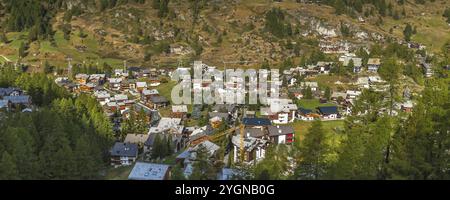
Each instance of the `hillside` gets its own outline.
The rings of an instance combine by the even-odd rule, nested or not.
[[[244,1],[187,1],[173,0],[168,3],[168,10],[162,15],[160,10],[154,8],[154,1],[139,3],[133,2],[99,10],[95,4],[83,4],[81,1],[74,0],[65,2],[50,21],[54,33],[53,40],[40,39],[30,43],[23,62],[40,66],[47,60],[53,65],[60,67],[66,66],[67,58],[71,58],[77,63],[89,63],[100,66],[104,63],[114,66],[121,66],[124,59],[132,65],[155,66],[174,66],[180,63],[185,65],[195,59],[200,59],[207,63],[223,67],[224,62],[231,65],[252,65],[259,66],[265,61],[272,63],[280,63],[291,57],[295,63],[299,63],[302,57],[307,57],[318,48],[318,40],[332,34],[330,41],[348,41],[356,47],[368,46],[373,42],[381,43],[389,38],[403,40],[403,29],[408,22],[415,28],[417,33],[412,36],[412,40],[424,44],[433,52],[438,52],[446,41],[450,40],[450,27],[442,16],[444,9],[450,7],[450,2],[443,0],[430,1],[422,5],[410,0],[401,5],[397,5],[396,1],[388,1],[393,8],[391,12],[402,12],[401,16],[383,16],[376,14],[363,14],[352,16],[348,14],[336,15],[336,9],[328,5],[302,3],[292,0],[276,2],[266,0]],[[6,36],[10,42],[1,44],[0,54],[13,61],[19,58],[18,52],[22,42],[27,43],[30,38],[29,34],[33,29],[27,28],[20,32],[7,31]],[[363,10],[372,10],[372,5],[366,3]],[[8,20],[8,14],[4,14],[1,21]],[[342,25],[348,31],[343,34]],[[274,11],[274,16],[269,16],[270,11]],[[77,8],[84,12],[73,12]],[[276,20],[272,24],[267,20]]]

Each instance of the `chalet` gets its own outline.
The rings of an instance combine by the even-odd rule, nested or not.
[[[124,102],[128,100],[128,96],[124,94],[117,94],[115,95],[114,96],[114,101],[118,102],[116,103]]]
[[[123,80],[122,78],[110,78],[108,79],[109,83],[109,88],[112,90],[116,90],[116,91],[121,89],[121,84]]]
[[[96,91],[95,90],[94,95],[97,99],[100,102],[102,102],[107,101],[105,100],[111,98],[111,94],[108,92],[104,90],[98,90],[100,91]]]
[[[225,121],[229,121],[231,118],[230,114],[225,112],[209,112],[208,115],[210,119],[213,118],[217,117]]]
[[[245,111],[244,116],[244,117],[248,118],[252,118],[256,117],[256,113],[257,112],[253,111],[247,110],[249,111]]]
[[[129,72],[127,70],[121,69],[115,69],[114,71],[114,75],[117,77],[127,78],[129,76]]]
[[[182,118],[182,119],[186,117],[188,110],[188,109],[187,105],[172,105],[172,116],[175,118]]]
[[[348,57],[343,57],[343,59],[339,58],[343,61],[340,62],[343,62],[343,66],[347,67],[350,63],[352,60],[353,62],[353,72],[355,73],[359,73],[361,71],[362,63],[362,58],[351,57],[347,56]]]
[[[405,112],[409,112],[408,113],[412,112],[413,107],[413,103],[410,101],[408,101],[401,104],[401,110]]]
[[[168,180],[170,177],[170,172],[171,166],[169,165],[164,164],[160,164],[141,162],[136,162],[136,163],[128,177],[129,180]]]
[[[85,84],[79,86],[80,91],[83,92],[90,92],[94,90],[97,86],[97,84],[93,82],[89,82]]]
[[[136,89],[136,80],[134,79],[126,79],[121,82],[121,86],[120,86],[122,91],[126,90],[125,91],[132,89],[132,90]]]
[[[331,100],[336,101],[338,101],[338,99],[342,99],[343,100],[347,98],[347,93],[343,92],[333,92],[331,98]]]
[[[165,107],[169,105],[169,101],[163,96],[159,95],[152,95],[154,96],[150,96],[149,100],[148,104],[149,102],[150,107],[154,107],[152,108],[156,109]]]
[[[303,108],[300,107],[298,110],[298,118],[304,121],[313,121],[315,117],[315,115],[312,110]]]
[[[62,87],[63,86],[70,83],[71,82],[68,77],[57,77],[55,80],[55,82],[57,85]]]
[[[18,96],[22,94],[22,91],[16,88],[9,87],[7,88],[0,88],[0,97],[7,96]]]
[[[88,83],[88,81],[90,76],[87,74],[76,74],[75,77],[77,83],[83,85],[87,83]]]
[[[297,106],[291,99],[270,98],[266,100],[270,106],[269,117],[269,119],[271,119],[273,123],[280,124],[286,124],[294,121],[296,116]]]
[[[155,89],[147,90],[149,89],[144,89],[142,92],[141,96],[141,100],[145,102],[149,101],[151,96],[157,96],[159,95],[159,91]]]
[[[100,85],[101,85],[105,83],[106,79],[106,75],[104,74],[92,74],[91,76],[90,74],[89,81],[90,82],[96,83]]]
[[[168,118],[164,117],[160,119],[157,126],[150,127],[148,134],[157,133],[168,133],[179,134],[179,135],[183,134],[184,130],[184,126],[182,125],[181,124],[182,119],[180,118]]]
[[[312,92],[317,91],[318,87],[318,83],[316,82],[301,82],[300,84],[302,88],[303,89],[307,89],[305,88],[310,87]]]
[[[247,127],[266,127],[270,125],[271,125],[271,121],[267,118],[243,118],[242,123]]]
[[[322,119],[331,120],[337,119],[339,116],[338,108],[335,106],[327,106],[323,107],[318,107],[318,110],[321,115]]]
[[[268,132],[267,127],[262,127],[263,126],[259,127],[245,127],[244,130],[245,137],[249,137],[261,139],[268,139]],[[239,135],[241,130],[240,129],[236,129],[235,131],[236,135]]]
[[[237,116],[237,111],[238,109],[236,105],[234,104],[217,104],[212,107],[212,111],[215,112],[229,113],[232,116],[230,117],[236,118]]]
[[[211,125],[207,125],[199,128],[196,128],[190,133],[189,138],[189,142],[191,145],[195,145],[201,143],[201,142],[209,139],[209,135],[213,134],[214,130]]]
[[[9,101],[13,107],[16,107],[20,105],[28,107],[31,106],[32,102],[31,100],[31,96],[25,95],[21,95],[19,96],[4,96],[3,99]]]
[[[117,112],[115,111],[119,110],[119,105],[115,102],[107,102],[106,105],[107,109],[112,112]]]
[[[378,58],[369,58],[367,63],[367,67],[369,72],[377,72],[381,64],[381,60]]]
[[[333,62],[327,62],[319,61],[316,66],[317,66],[317,69],[320,74],[329,74],[330,71],[333,64]]]
[[[8,100],[0,100],[0,111],[9,111],[11,107],[11,102]]]
[[[270,140],[272,143],[279,144],[292,144],[294,141],[294,129],[290,126],[269,126],[268,129]]]
[[[202,142],[201,143],[196,145],[192,148],[191,149],[192,152],[196,152],[200,147],[204,147],[206,150],[209,156],[211,157],[215,156],[220,148],[218,145],[208,140]],[[195,158],[195,155],[194,156]]]
[[[136,82],[136,90],[141,93],[143,90],[147,89],[147,82]]]
[[[128,143],[116,142],[110,151],[111,159],[111,165],[115,166],[115,167],[119,166],[123,166],[130,165],[136,161],[138,154],[138,146],[135,144]]]
[[[241,153],[241,137],[240,135],[236,135],[232,137],[233,151],[233,160],[236,164],[241,159],[241,155],[242,155],[243,155],[243,160],[241,160],[245,163],[252,163],[257,162],[263,159],[264,159],[267,146],[269,144],[267,140],[244,136],[243,143],[243,148],[244,152]]]

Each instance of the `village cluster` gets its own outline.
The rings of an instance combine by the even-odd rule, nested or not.
[[[75,95],[82,93],[88,93],[98,100],[105,113],[111,120],[115,132],[120,136],[123,121],[130,118],[133,113],[145,112],[147,128],[145,132],[131,133],[123,137],[117,137],[118,141],[110,149],[111,165],[115,167],[134,165],[128,179],[141,180],[157,180],[168,179],[172,165],[150,162],[149,155],[152,151],[156,136],[170,139],[176,156],[175,163],[183,169],[183,173],[187,178],[191,175],[196,158],[196,150],[201,146],[206,148],[209,156],[214,157],[219,153],[224,154],[224,163],[239,162],[251,165],[265,158],[267,146],[281,144],[293,145],[298,131],[291,124],[297,121],[330,120],[342,120],[352,113],[352,105],[364,89],[370,88],[376,91],[386,91],[388,86],[377,73],[382,62],[381,58],[370,58],[364,67],[362,63],[362,59],[347,51],[345,47],[322,45],[321,47],[325,53],[340,52],[339,62],[347,67],[351,61],[354,67],[353,73],[358,74],[358,78],[349,84],[351,89],[342,91],[332,90],[330,96],[326,99],[324,88],[319,86],[318,82],[303,80],[299,82],[298,77],[312,77],[329,74],[334,66],[332,62],[318,62],[313,65],[294,67],[280,72],[280,98],[267,98],[267,104],[250,105],[228,104],[202,105],[174,105],[170,99],[170,93],[160,94],[162,89],[169,91],[173,85],[171,78],[175,71],[183,71],[190,74],[194,67],[199,67],[204,71],[218,69],[196,60],[192,67],[169,69],[127,67],[125,63],[123,68],[114,70],[113,75],[99,74],[71,74],[71,64],[67,73],[75,78],[59,77],[54,81]],[[33,112],[32,98],[19,88],[0,88],[0,111],[8,111]],[[403,101],[396,104],[395,116],[401,112],[411,112],[414,104],[411,98],[411,90],[406,86],[403,90]],[[313,99],[319,99],[320,105],[314,109],[301,107],[297,102],[305,97],[305,90],[310,91]],[[230,168],[223,168],[218,175],[218,179],[229,179],[238,172]],[[193,84],[193,90],[214,90],[211,86],[212,80],[203,80],[202,84]],[[229,143],[224,151],[218,151],[223,147],[216,143],[217,138],[229,137]],[[425,77],[432,76],[431,66],[423,60],[419,67],[423,67]],[[236,87],[236,79],[224,83],[227,88]],[[207,123],[201,126],[197,123],[199,119],[206,119]],[[224,98],[229,95],[225,89],[220,95]],[[338,81],[334,85],[345,84]],[[268,94],[272,90],[268,84]]]

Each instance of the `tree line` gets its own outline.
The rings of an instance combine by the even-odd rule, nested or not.
[[[74,98],[70,97],[68,93],[62,90],[54,83],[52,79],[43,74],[29,74],[17,72],[11,69],[6,70],[2,69],[2,73],[8,71],[11,78],[7,76],[0,76],[0,83],[2,87],[14,86],[26,90],[39,107],[30,113],[15,112],[1,113],[0,122],[0,179],[100,179],[100,170],[108,165],[108,151],[113,141],[112,126],[109,119],[103,114],[102,108],[98,105],[97,101],[89,96],[84,95]]]

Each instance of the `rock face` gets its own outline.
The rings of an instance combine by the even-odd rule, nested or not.
[[[64,6],[67,10],[70,10],[75,7],[78,7],[83,10],[87,10],[90,12],[94,12],[96,9],[95,1],[76,0],[66,0],[62,2]]]

